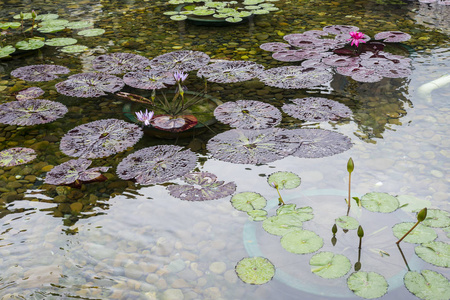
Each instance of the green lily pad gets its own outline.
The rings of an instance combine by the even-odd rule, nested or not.
[[[4,47],[0,47],[0,58],[8,57],[10,56],[8,55],[12,53],[15,52],[16,48],[12,47],[14,46],[8,45]]]
[[[403,241],[410,243],[426,243],[432,241],[437,238],[436,232],[431,228],[425,226],[420,224],[405,237]],[[415,222],[405,222],[403,223],[399,223],[393,226],[392,230],[395,237],[399,239],[405,234],[414,226]]]
[[[250,258],[244,258],[236,264],[235,270],[239,278],[245,283],[258,285],[266,283],[272,279],[275,274],[275,268],[273,264],[266,258],[260,257],[254,257]]]
[[[399,195],[401,196],[397,196],[398,202],[399,200],[400,208],[402,209],[409,212],[417,212],[426,207],[429,208],[431,205],[431,201],[418,198],[414,196],[406,195]]]
[[[441,274],[431,270],[422,270],[421,273],[412,271],[407,272],[404,277],[404,283],[407,289],[418,298],[426,300],[445,300],[449,299],[450,295],[450,283],[448,279]]]
[[[285,234],[281,239],[281,246],[291,253],[300,254],[312,253],[320,249],[323,245],[323,239],[315,233],[311,231],[305,230],[294,230],[296,231],[291,231]]]
[[[450,238],[450,227],[447,227],[442,230],[447,233],[447,237]]]
[[[33,50],[41,48],[45,45],[45,42],[43,40],[39,39],[29,39],[25,41],[20,41],[15,44],[16,48],[22,50]]]
[[[78,53],[83,52],[89,49],[87,46],[81,45],[71,45],[60,48],[62,49],[59,50],[66,53]]]
[[[46,26],[38,28],[37,30],[42,33],[52,33],[61,31],[65,29],[65,27],[63,26],[59,26],[59,25],[57,26]]]
[[[300,185],[301,181],[300,177],[294,173],[290,172],[280,172],[282,171],[273,173],[269,176],[267,182],[268,180],[269,185],[273,186],[273,181],[277,184],[279,189],[292,189],[297,187]]]
[[[167,11],[162,14],[170,16],[179,15],[179,12],[177,11]]]
[[[250,212],[250,211],[263,209],[266,205],[267,204],[267,200],[261,195],[257,193],[253,192],[243,192],[241,193],[235,194],[231,199],[231,203],[234,208],[241,211]]]
[[[0,29],[5,30],[9,29],[10,28],[15,29],[21,26],[21,23],[19,22],[3,22],[5,23],[0,23]]]
[[[450,244],[438,241],[434,242],[424,243],[422,245],[416,246],[415,251],[418,256],[425,261],[434,265],[447,268],[450,267]]]
[[[32,19],[32,16],[31,12],[29,13],[23,13],[23,18],[24,20],[28,19]],[[14,15],[13,18],[16,19],[20,20],[21,18],[20,14],[16,14],[18,15]]]
[[[77,40],[73,38],[53,38],[45,41],[45,44],[51,46],[65,46],[72,45],[77,43]]]
[[[69,23],[69,21],[64,19],[49,19],[42,22],[38,24],[43,27],[51,27],[60,26],[64,26]]]
[[[427,214],[426,219],[421,223],[426,226],[433,227],[442,228],[450,226],[450,214],[446,211],[441,210],[437,209],[427,209]]]
[[[44,21],[58,19],[59,17],[59,15],[57,14],[47,13],[49,14],[39,14],[36,18],[36,20]]]
[[[296,231],[304,229],[302,226],[303,222],[303,217],[299,214],[289,213],[291,214],[284,214],[270,217],[263,221],[263,229],[269,233],[274,235],[278,235],[282,236],[291,231]]]
[[[388,284],[385,278],[381,275],[377,273],[373,272],[364,272],[360,271],[351,274],[347,280],[347,284],[350,290],[351,290],[358,296],[368,299],[378,298],[382,296],[387,293]]]
[[[239,17],[229,17],[225,19],[226,22],[235,23],[241,22],[243,19]]]
[[[79,29],[86,28],[92,26],[92,23],[88,21],[80,21],[76,22],[70,22],[65,25],[67,28],[72,29]]]
[[[329,279],[342,277],[350,271],[352,265],[349,259],[343,255],[339,254],[335,254],[331,252],[321,252],[311,257],[310,261],[311,271],[320,277]]]
[[[80,35],[88,37],[97,36],[98,36],[102,35],[105,31],[104,29],[100,29],[96,28],[98,29],[91,29],[83,30],[77,33]]]
[[[313,210],[310,206],[306,207],[296,208],[296,204],[287,204],[283,205],[277,209],[277,215],[290,214],[292,213],[300,215],[302,219],[302,221],[306,221],[310,220],[314,217],[313,212]]]
[[[395,197],[385,193],[375,192],[371,192],[373,193],[368,193],[361,197],[361,205],[370,211],[375,212],[389,213],[395,211],[399,206],[399,201]]]
[[[257,10],[253,10],[252,13],[256,15],[258,15],[269,14],[270,12],[269,10],[265,9],[259,9]]]
[[[266,210],[254,210],[247,212],[252,222],[253,221],[264,221],[266,218],[267,220],[267,214],[268,214]]]
[[[336,219],[335,220],[336,224],[342,228],[344,229],[353,230],[358,228],[359,224],[359,223],[355,218],[348,216],[342,216]]]
[[[186,20],[188,17],[185,15],[174,15],[169,18],[172,20],[179,21]]]

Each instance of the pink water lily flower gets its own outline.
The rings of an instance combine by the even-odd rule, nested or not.
[[[188,74],[181,71],[178,71],[173,74],[174,79],[178,82],[183,82],[188,76]]]
[[[144,123],[145,127],[146,126],[150,125],[150,122],[154,114],[154,112],[152,111],[149,112],[146,108],[146,110],[144,113],[143,111],[135,112],[136,116],[139,121]]]
[[[349,41],[351,41],[351,46],[356,45],[356,47],[358,47],[360,42],[363,43],[365,43],[364,39],[363,41],[364,35],[364,34],[360,32],[350,32],[351,39],[346,40]]]

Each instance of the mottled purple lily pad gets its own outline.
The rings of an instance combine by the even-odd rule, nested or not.
[[[57,83],[55,86],[58,92],[65,95],[69,96],[86,98],[93,97],[98,97],[103,96],[108,94],[105,92],[113,93],[119,91],[125,85],[122,79],[116,76],[107,74],[99,73],[82,73],[69,76],[67,80]]]
[[[412,70],[409,68],[399,68],[395,67],[395,68],[386,69],[382,70],[377,70],[377,73],[381,76],[389,78],[399,78],[406,77],[412,74]]]
[[[277,52],[285,50],[289,50],[291,47],[291,45],[286,43],[276,42],[268,42],[270,43],[265,43],[260,45],[260,49],[267,51],[273,52]]]
[[[32,99],[28,100],[14,101],[6,103],[0,105],[0,123],[6,123],[4,124],[25,126],[48,123],[64,116],[68,111],[67,107],[61,103],[43,99]]]
[[[61,139],[60,148],[62,152],[69,156],[87,158],[99,158],[109,156],[124,151],[129,147],[133,146],[143,135],[143,131],[138,125],[129,123],[116,119],[103,119],[78,126],[67,132],[65,136]]]
[[[226,61],[224,62],[219,62],[205,66],[200,69],[197,74],[198,77],[205,77],[208,81],[220,83],[225,83],[240,82],[249,80],[254,78],[258,74],[264,71],[264,66],[250,61]]]
[[[352,111],[345,105],[336,101],[324,98],[318,97],[307,97],[309,98],[295,99],[290,100],[295,104],[285,104],[282,106],[282,110],[289,115],[295,118],[306,121],[318,122],[329,121],[337,121],[344,118],[348,118],[352,115]]]
[[[173,73],[165,70],[141,70],[143,71],[138,71],[126,73],[123,78],[124,82],[128,85],[137,88],[151,90],[166,88],[168,84],[169,85],[175,85],[176,81],[173,76]]]
[[[34,82],[43,81],[49,81],[58,78],[57,74],[66,74],[71,71],[66,67],[57,65],[32,65],[18,68],[12,71],[11,74],[12,76],[28,81],[36,81]]]
[[[275,126],[280,123],[282,116],[280,111],[275,107],[273,105],[258,101],[250,100],[239,100],[235,102],[227,102],[218,106],[214,111],[214,115],[217,120],[225,124],[228,124],[232,127],[243,129],[263,129]]]
[[[322,62],[326,64],[327,65],[337,67],[343,67],[353,65],[358,63],[362,60],[359,57],[347,56],[333,54],[333,55],[327,57],[322,59]]]
[[[140,55],[129,53],[112,53],[98,56],[92,61],[93,67],[96,71],[112,74],[121,74],[133,71],[142,70],[150,66],[150,60],[147,58]]]
[[[272,55],[273,58],[280,61],[290,62],[301,61],[307,59],[319,59],[323,57],[325,57],[324,56],[323,52],[318,52],[311,49],[301,49],[297,50],[284,50],[277,52]]]
[[[224,183],[224,181],[218,181],[216,175],[206,172],[193,172],[184,176],[183,179],[188,185],[171,185],[167,187],[171,196],[184,200],[191,201],[201,201],[218,199],[226,197],[234,193],[236,189],[236,185],[234,182]]]
[[[263,72],[258,75],[259,79],[264,83],[269,86],[282,88],[289,89],[295,89],[308,88],[316,86],[325,84],[332,80],[333,75],[328,71],[324,69],[308,68],[303,67],[299,66],[284,66],[286,67],[281,67],[269,69]]]
[[[45,179],[45,183],[55,185],[69,185],[74,183],[77,181],[86,182],[94,181],[103,175],[99,172],[106,172],[111,167],[97,167],[88,169],[92,162],[91,160],[80,158],[82,159],[73,159],[56,166],[48,172]]]
[[[172,72],[181,71],[185,72],[193,70],[197,70],[206,65],[210,61],[210,57],[206,53],[199,51],[182,50],[180,51],[176,51],[164,54],[156,57],[150,61],[150,66],[154,69],[164,70]]]
[[[276,128],[269,128],[258,130],[234,129],[219,134],[209,140],[207,144],[207,149],[214,158],[224,161],[241,164],[261,164],[275,161],[291,154],[298,148],[299,143],[290,139],[291,135],[286,134],[288,130]]]
[[[137,183],[145,185],[163,183],[182,176],[194,169],[197,159],[196,155],[191,150],[183,150],[182,147],[174,145],[159,145],[157,146],[145,148],[129,155],[118,164],[117,171],[119,178],[127,180],[135,179]]]
[[[16,96],[16,99],[20,101],[21,100],[28,100],[37,98],[41,96],[45,93],[44,90],[38,87],[31,87],[29,88],[28,88],[18,92]]]
[[[287,41],[288,41],[290,45],[304,49],[313,49],[316,51],[324,51],[335,48],[339,45],[339,41],[332,39],[326,39],[318,38],[314,36],[302,34],[293,34],[282,37]]]
[[[408,34],[400,31],[388,31],[384,32],[381,32],[376,34],[374,37],[377,40],[382,40],[385,42],[403,42],[408,40],[412,37]]]
[[[342,134],[333,131],[322,129],[296,129],[288,131],[293,143],[299,143],[297,150],[291,155],[302,158],[318,158],[330,156],[338,154],[350,149],[353,145],[350,138]]]
[[[17,147],[15,148],[11,148],[0,151],[0,167],[9,167],[28,163],[36,158],[36,151],[30,148]]]
[[[165,115],[155,115],[151,121],[151,125],[156,128],[161,130],[168,131],[176,133],[188,130],[192,128],[198,124],[197,118],[193,115],[181,115],[177,116]]]
[[[353,65],[346,67],[339,67],[336,69],[337,73],[341,74],[345,76],[349,76],[356,81],[363,82],[377,82],[379,81],[384,77],[375,70],[366,68],[358,64],[359,65]]]
[[[347,34],[351,32],[355,32],[359,31],[359,28],[355,26],[345,25],[328,25],[330,26],[325,26],[323,29],[323,31],[336,35],[345,34]]]
[[[327,65],[322,62],[322,59],[307,59],[301,63],[301,66],[307,68],[324,69],[331,70],[331,66]]]

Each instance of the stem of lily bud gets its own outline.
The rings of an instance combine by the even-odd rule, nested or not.
[[[404,236],[402,236],[396,243],[398,246],[399,244],[410,232],[414,230],[415,226],[416,228],[417,226],[420,222],[421,221],[417,221],[415,225],[406,233],[405,232]]]
[[[418,220],[414,226],[397,241],[396,243],[398,246],[400,242],[411,232],[416,228],[419,223],[426,219],[427,213],[427,209],[426,207],[420,211],[419,212],[417,215],[417,220]]]

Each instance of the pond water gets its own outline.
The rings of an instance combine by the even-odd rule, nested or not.
[[[247,214],[232,208],[229,197],[211,201],[197,202],[183,201],[169,195],[165,184],[143,186],[118,178],[114,170],[122,159],[136,150],[153,145],[175,144],[192,149],[198,156],[197,170],[211,172],[224,182],[236,182],[236,193],[250,191],[259,193],[268,199],[268,214],[273,215],[278,196],[275,190],[267,184],[267,176],[277,171],[292,171],[303,179],[299,188],[281,192],[286,201],[313,208],[318,212],[312,221],[303,223],[306,230],[317,230],[324,239],[324,251],[336,251],[347,256],[354,265],[357,261],[358,239],[355,232],[339,233],[340,249],[331,245],[331,224],[346,212],[345,198],[348,184],[347,161],[351,156],[356,164],[352,177],[352,194],[361,196],[370,191],[409,196],[431,201],[431,207],[449,211],[450,173],[449,104],[450,84],[426,90],[421,86],[450,74],[450,6],[397,1],[393,5],[386,1],[285,1],[273,2],[281,11],[255,17],[253,22],[224,27],[206,27],[172,21],[162,13],[173,8],[164,1],[134,0],[32,1],[1,1],[0,21],[7,22],[20,12],[56,13],[71,21],[87,20],[106,31],[102,36],[81,38],[74,30],[51,35],[77,38],[89,50],[71,55],[50,47],[0,62],[0,103],[13,101],[13,93],[31,86],[40,86],[46,93],[44,98],[65,104],[70,109],[64,118],[42,125],[23,127],[0,124],[0,150],[15,147],[30,147],[38,151],[37,159],[28,164],[0,169],[0,295],[5,299],[302,299],[358,298],[345,286],[348,275],[336,280],[324,279],[311,274],[308,263],[313,254],[295,255],[280,247],[279,237],[262,231],[260,222],[249,221]],[[206,133],[176,140],[166,140],[145,136],[131,149],[113,156],[94,160],[94,166],[113,166],[106,174],[107,181],[82,185],[81,189],[45,185],[43,181],[48,170],[68,160],[59,148],[59,142],[66,132],[78,125],[105,118],[125,119],[121,111],[125,101],[108,96],[97,98],[77,98],[61,96],[53,85],[61,80],[33,83],[10,76],[10,72],[19,67],[35,64],[54,64],[67,66],[73,74],[92,70],[90,62],[98,55],[111,52],[130,52],[150,58],[176,50],[196,50],[206,52],[212,59],[251,60],[270,68],[293,64],[275,61],[269,52],[260,49],[258,45],[268,42],[284,42],[282,36],[337,24],[354,25],[370,36],[382,31],[404,31],[413,37],[407,42],[413,70],[411,76],[372,83],[360,83],[338,74],[329,85],[310,89],[282,89],[265,86],[256,80],[231,84],[208,84],[208,93],[224,102],[244,99],[264,101],[279,108],[289,99],[318,96],[338,101],[353,109],[351,121],[332,123],[304,123],[284,115],[280,128],[319,128],[332,130],[349,136],[354,144],[350,150],[334,156],[312,159],[291,156],[262,165],[235,164],[214,159],[206,149],[207,140],[230,127],[217,123]],[[407,270],[395,244],[391,229],[395,222],[385,216],[374,216],[364,212],[359,218],[367,233],[361,255],[362,271],[375,271],[389,278],[389,291],[382,299],[414,299],[400,280]],[[278,270],[274,279],[260,286],[243,283],[235,274],[235,266],[242,258],[260,255],[268,257]],[[402,243],[402,248],[412,270],[432,269],[449,277],[448,269],[436,267],[417,258],[414,253],[414,244]],[[395,217],[401,221],[415,222],[415,214],[399,211]],[[203,88],[192,72],[189,79],[195,88]],[[449,241],[444,231],[436,228],[440,241]],[[391,255],[381,256],[380,249]]]

